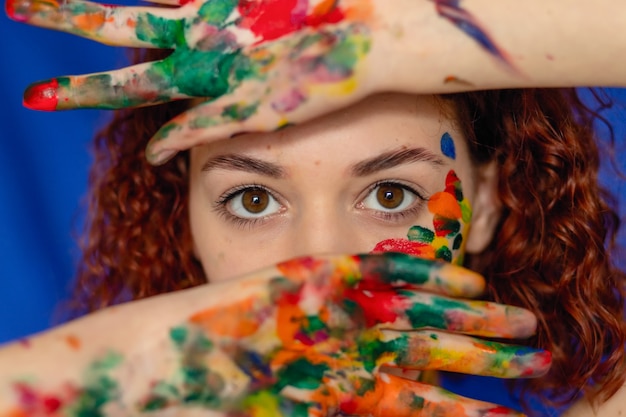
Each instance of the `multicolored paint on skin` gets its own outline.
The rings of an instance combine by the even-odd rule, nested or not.
[[[60,30],[106,43],[137,47],[150,47],[174,49],[173,53],[164,60],[110,72],[81,76],[56,78],[31,85],[24,94],[24,105],[29,108],[46,111],[79,108],[116,108],[135,107],[191,97],[204,97],[213,100],[232,93],[246,83],[263,82],[270,71],[275,71],[279,62],[290,61],[291,65],[282,65],[290,71],[281,81],[292,80],[293,86],[336,85],[335,89],[349,91],[346,83],[353,80],[355,68],[369,49],[367,39],[358,39],[367,45],[355,54],[353,44],[357,31],[360,38],[369,36],[363,24],[370,0],[359,6],[361,13],[354,13],[337,1],[281,0],[191,0],[181,9],[114,7],[76,0],[69,0],[61,3],[53,0],[8,0],[7,13],[14,19],[36,25]],[[278,114],[293,111],[306,101],[311,92],[305,87],[284,91],[278,86],[269,86],[265,100]],[[203,124],[196,120],[189,120],[197,126]],[[314,27],[317,32],[305,31]],[[296,39],[289,38],[297,33]]]
[[[412,412],[402,415],[416,415],[431,410],[442,416],[484,415],[502,409],[462,402],[458,397],[426,385],[376,373],[381,364],[411,369],[449,369],[460,373],[467,370],[506,377],[536,376],[546,371],[551,359],[546,352],[471,339],[458,339],[446,333],[420,332],[381,331],[376,324],[409,329],[435,327],[446,330],[466,331],[505,336],[506,329],[514,329],[515,336],[532,333],[532,329],[521,324],[531,317],[521,309],[508,310],[483,302],[464,302],[409,290],[438,282],[433,277],[440,273],[441,264],[397,254],[326,258],[302,258],[278,264],[265,293],[244,298],[229,305],[198,312],[181,325],[170,331],[169,338],[180,359],[180,369],[168,379],[154,381],[148,395],[140,401],[140,409],[147,412],[172,408],[190,407],[223,411],[229,415],[270,416],[325,416],[340,411],[345,414],[383,416],[400,410]],[[378,401],[386,401],[388,407],[375,407]],[[495,325],[480,325],[476,319]]]
[[[54,392],[38,390],[35,383],[18,382],[13,385],[20,404],[9,417],[79,417],[113,415],[152,415],[160,410],[170,413],[217,411],[229,416],[274,417],[320,417],[338,413],[379,417],[391,415],[422,416],[427,413],[444,417],[475,415],[519,415],[510,410],[459,397],[442,389],[379,372],[381,366],[409,369],[442,369],[503,377],[535,377],[547,372],[551,358],[547,352],[465,337],[449,332],[463,332],[477,336],[526,337],[533,333],[533,316],[525,310],[476,301],[469,302],[451,299],[432,292],[472,295],[482,287],[475,274],[459,267],[396,253],[377,255],[343,256],[319,258],[307,257],[284,262],[259,274],[259,290],[197,313],[167,332],[166,343],[149,343],[166,351],[141,352],[141,356],[150,358],[150,369],[165,369],[158,375],[137,374],[139,367],[128,358],[112,353],[93,363],[85,373],[81,386],[66,384]],[[165,355],[168,366],[159,367],[160,355]],[[119,375],[132,376],[130,382]]]
[[[515,74],[521,74],[519,70],[514,64],[509,54],[500,47],[476,17],[460,6],[461,0],[434,0],[435,5],[438,15],[449,21],[480,45],[485,50],[508,70]]]
[[[110,352],[101,358],[93,362],[85,371],[80,386],[70,383],[63,384],[59,389],[53,391],[37,389],[37,384],[27,380],[15,382],[12,387],[17,398],[17,406],[9,412],[9,417],[77,417],[106,415],[105,409],[113,403],[119,403],[122,394],[118,383],[111,373],[123,363],[123,358],[115,352]]]
[[[389,239],[379,242],[371,252],[378,253],[391,251],[405,253],[429,259],[439,259],[461,265],[463,261],[463,240],[467,233],[471,221],[472,213],[469,201],[463,196],[462,185],[454,170],[450,170],[446,177],[446,183],[444,191],[433,194],[428,200],[428,209],[433,215],[433,229],[417,225],[410,228],[407,235],[407,239]],[[442,140],[442,152],[444,145],[444,136]],[[450,154],[454,148],[446,150]]]

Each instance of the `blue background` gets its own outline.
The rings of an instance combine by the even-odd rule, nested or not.
[[[3,14],[0,23],[0,118],[0,343],[46,329],[60,318],[58,302],[67,299],[78,252],[73,237],[81,222],[81,198],[85,192],[88,167],[90,162],[89,145],[94,132],[106,122],[108,114],[96,111],[76,111],[57,113],[45,113],[26,110],[21,105],[22,91],[31,82],[60,75],[88,73],[122,67],[126,61],[124,51],[67,35],[11,22]],[[468,395],[506,403],[500,382],[487,379],[464,379],[449,380],[449,386]],[[604,114],[616,124],[617,151],[626,144],[626,101],[626,90],[608,90],[618,103],[611,111]],[[617,180],[608,163],[602,178],[607,187],[626,198],[624,181]],[[626,163],[618,162],[624,170]]]

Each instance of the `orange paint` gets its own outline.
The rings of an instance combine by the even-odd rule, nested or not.
[[[331,12],[332,8],[336,6],[336,1],[334,0],[323,0],[313,8],[313,15],[318,16],[322,16],[327,14]]]
[[[29,417],[29,413],[21,409],[12,409],[7,412],[6,417]]]
[[[205,310],[191,316],[188,320],[192,323],[202,327],[206,332],[216,335],[237,338],[241,338],[249,336],[253,334],[258,330],[260,323],[255,311],[255,299],[251,297],[247,299],[229,306]]]
[[[344,8],[344,14],[348,20],[353,21],[366,22],[372,20],[374,13],[374,9],[371,1],[367,0],[356,0]]]
[[[302,350],[308,347],[307,346],[296,340],[295,335],[300,331],[302,324],[306,318],[303,312],[297,304],[292,304],[281,299],[277,312],[276,323],[277,329],[276,329],[278,338],[281,340],[285,349],[294,350]]]
[[[100,30],[105,22],[106,17],[103,11],[102,12],[94,13],[74,16],[72,19],[73,24],[78,28],[86,32],[92,33]]]
[[[80,350],[82,344],[80,339],[73,335],[67,335],[65,339],[67,345],[72,349],[76,351]]]
[[[451,219],[460,219],[462,215],[461,209],[459,203],[453,195],[446,192],[438,192],[429,199],[428,204],[429,211],[434,214]]]
[[[311,257],[304,257],[291,260],[277,264],[277,268],[284,277],[296,282],[301,282],[311,277],[312,274],[321,267],[324,267],[328,264],[325,261]]]

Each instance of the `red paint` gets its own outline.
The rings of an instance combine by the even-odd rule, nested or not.
[[[354,398],[351,398],[347,400],[340,403],[340,409],[343,415],[356,415],[357,410],[359,409],[359,405],[358,400]]]
[[[384,240],[378,243],[373,250],[372,253],[397,252],[418,256],[428,252],[429,245],[425,243],[407,240],[403,238],[391,239]]]
[[[5,4],[5,11],[8,17],[16,21],[21,22],[25,22],[29,19],[23,15],[17,15],[16,13],[15,6],[16,0],[7,0]]]
[[[353,301],[361,307],[367,326],[371,326],[382,323],[394,323],[399,316],[398,312],[404,311],[406,302],[404,297],[400,295],[395,291],[379,291],[365,292],[359,289],[349,288],[344,293],[345,298]]]
[[[36,83],[28,87],[24,94],[23,105],[29,109],[47,111],[53,111],[57,109],[58,101],[57,91],[59,86],[57,80],[53,80]]]
[[[498,406],[487,410],[487,414],[483,414],[487,417],[508,416],[512,415],[511,414],[511,410],[506,408],[502,406]]]
[[[311,14],[307,16],[308,0],[241,0],[238,6],[238,11],[242,17],[239,26],[250,30],[263,41],[274,40],[300,30],[305,27],[316,27],[326,24],[338,23],[345,18],[345,14],[333,3],[330,7],[317,9]]]
[[[61,400],[55,397],[50,396],[48,397],[44,397],[42,403],[43,401],[43,407],[44,409],[47,414],[51,415],[55,413],[61,408],[62,404]]]

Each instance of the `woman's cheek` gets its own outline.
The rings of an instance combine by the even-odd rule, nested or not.
[[[405,253],[429,259],[439,259],[458,264],[463,264],[464,246],[464,241],[467,235],[472,215],[472,210],[468,200],[463,196],[462,185],[454,170],[450,170],[446,177],[444,190],[433,194],[427,204],[429,211],[432,215],[432,226],[413,225],[407,232],[407,238],[387,239],[379,242],[371,252],[376,253],[393,251]]]

